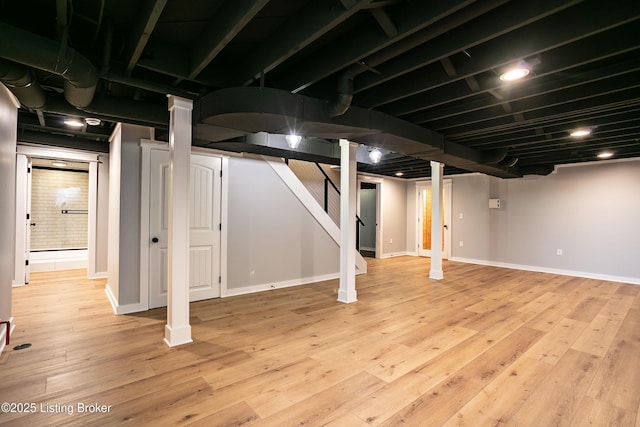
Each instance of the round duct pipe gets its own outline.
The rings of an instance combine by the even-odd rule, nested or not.
[[[49,39],[11,26],[5,23],[0,22],[0,55],[9,60],[61,76],[65,79],[65,97],[70,104],[78,108],[84,108],[91,104],[96,88],[98,80],[97,71],[89,60],[71,48]]]
[[[9,61],[4,60],[0,58],[0,81],[6,85],[8,89],[12,92],[24,107],[37,110],[44,108],[46,102],[46,98],[42,89],[36,80],[32,71],[22,65]]]

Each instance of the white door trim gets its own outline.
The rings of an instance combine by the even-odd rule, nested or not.
[[[448,226],[447,231],[444,235],[445,243],[445,249],[443,252],[443,259],[449,259],[451,256],[452,216],[451,218],[452,202],[452,179],[443,179],[443,187],[445,195],[444,208],[444,216],[443,218],[444,224]],[[422,243],[421,235],[422,231],[421,214],[421,206],[420,193],[422,189],[431,188],[431,180],[424,181],[416,181],[416,191],[415,195],[416,199],[416,223],[418,224],[416,227],[415,246],[418,256],[430,256],[420,247]]]
[[[382,204],[384,178],[373,177],[369,176],[363,176],[359,175],[357,179],[357,211],[360,216],[360,187],[362,182],[375,184],[376,188],[376,231],[375,258],[382,258],[382,246],[383,240],[382,236],[383,224],[383,213],[382,209],[383,203]]]
[[[81,162],[89,163],[90,167],[99,161],[98,157],[105,154],[79,150],[36,146],[18,145],[16,149],[17,159],[24,158],[29,165],[31,158],[40,158]],[[24,285],[27,271],[24,266],[26,260],[25,256],[27,233],[25,228],[16,226],[16,258],[15,262],[16,270],[14,276],[14,286]],[[22,186],[28,182],[27,170],[19,171],[17,162],[16,167],[16,224],[24,223],[26,216],[26,210],[30,203],[30,195],[24,190],[18,192],[18,185]],[[88,230],[88,260],[95,259],[97,249],[95,245],[96,229],[96,222],[90,220]],[[89,191],[89,199],[97,198],[97,178],[92,184],[90,180]],[[88,209],[89,218],[97,216],[96,207],[90,203]],[[87,269],[88,277],[91,277],[91,271]],[[18,246],[23,247],[20,253]],[[22,267],[17,266],[21,263]],[[24,279],[19,280],[20,276]]]
[[[141,226],[140,239],[140,302],[136,311],[149,310],[149,298],[150,278],[149,274],[150,262],[150,244],[151,240],[150,229],[150,189],[151,167],[151,150],[170,151],[167,142],[142,139],[141,144],[141,197],[140,222]],[[220,290],[220,298],[225,296],[227,273],[227,255],[225,250],[227,242],[227,201],[228,181],[226,176],[228,169],[228,156],[222,156],[218,151],[209,151],[192,147],[192,154],[221,158],[222,171],[221,202],[220,221],[222,225],[222,231],[220,237],[220,273],[221,277]]]

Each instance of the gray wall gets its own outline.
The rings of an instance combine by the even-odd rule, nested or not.
[[[140,226],[141,192],[141,155],[140,140],[144,138],[150,139],[150,129],[145,127],[123,124],[120,133],[115,135],[111,145],[109,191],[109,219],[108,223],[109,231],[108,284],[119,305],[133,304],[140,302]]]
[[[11,318],[12,285],[15,269],[15,215],[16,205],[15,194],[17,121],[17,108],[13,96],[4,85],[0,84],[0,184],[0,201],[0,237],[0,285],[0,319],[7,320]]]
[[[376,238],[376,205],[377,193],[376,189],[360,189],[360,217],[365,226],[360,226],[360,249],[371,250],[375,250]]]
[[[505,180],[478,175],[453,178],[452,229],[452,257],[533,267],[540,269],[559,270],[584,273],[589,276],[607,276],[640,280],[640,179],[640,160],[628,160],[559,167],[557,172],[545,177],[540,177]],[[488,198],[501,198],[501,209],[488,209]],[[464,241],[464,247],[459,247],[460,240]],[[562,256],[556,254],[558,249],[562,250]]]
[[[330,274],[339,273],[339,247],[317,222],[265,161],[246,158],[230,158],[228,164],[228,207],[227,288],[233,289],[281,282]]]
[[[389,178],[385,177],[379,188],[382,201],[382,246],[382,254],[376,256],[382,256],[400,254],[405,254],[407,250],[407,184],[404,180]]]

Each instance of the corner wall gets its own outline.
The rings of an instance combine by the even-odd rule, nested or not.
[[[108,244],[108,277],[107,292],[117,312],[119,306],[140,304],[140,238],[141,180],[141,152],[140,141],[151,136],[152,128],[133,125],[119,124],[111,139],[111,145],[109,163],[109,214],[108,227],[109,231]]]
[[[15,228],[16,200],[15,195],[17,128],[17,110],[19,106],[12,94],[8,91],[4,85],[0,84],[0,183],[0,201],[0,236],[3,236],[0,240],[0,320],[12,320],[11,308],[12,304],[12,287],[15,270]],[[0,352],[4,346],[6,329],[5,325],[0,325]]]
[[[279,287],[336,277],[339,267],[339,247],[277,175],[267,161],[260,159],[231,157],[228,161],[228,169],[227,274],[227,295],[251,292],[271,287]]]
[[[452,228],[452,259],[606,279],[640,284],[640,185],[640,159],[624,160],[558,167],[556,172],[548,176],[506,180],[479,175],[458,177],[453,177]],[[501,198],[501,209],[488,209],[488,198]],[[464,241],[464,247],[459,247],[459,241]],[[563,255],[557,255],[559,248]]]

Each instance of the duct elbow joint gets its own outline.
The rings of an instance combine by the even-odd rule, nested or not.
[[[353,77],[343,74],[338,81],[338,95],[336,100],[328,106],[328,113],[329,117],[336,117],[345,113],[351,105],[354,91],[353,86]]]

